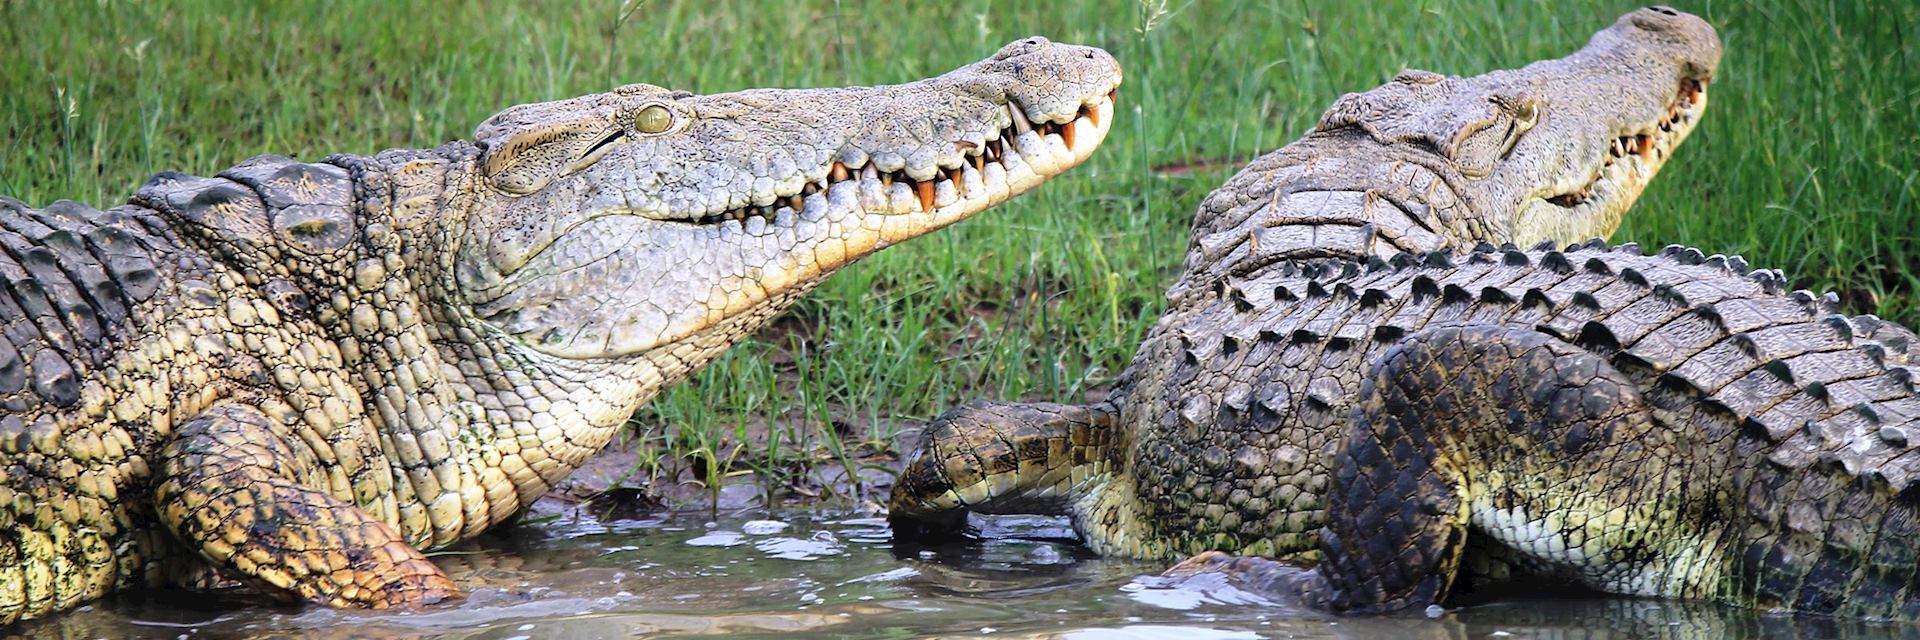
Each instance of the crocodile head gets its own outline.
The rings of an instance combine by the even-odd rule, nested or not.
[[[1282,260],[1323,256],[1388,256],[1401,251],[1426,251],[1481,242],[1531,244],[1544,240],[1571,242],[1610,235],[1647,184],[1698,123],[1721,51],[1716,31],[1700,18],[1663,7],[1648,7],[1626,14],[1572,55],[1464,79],[1409,69],[1384,86],[1338,98],[1308,135],[1280,150],[1256,159],[1207,198],[1196,217],[1185,279],[1174,290],[1211,281],[1222,272]]]
[[[1569,242],[1609,235],[1650,180],[1695,126],[1706,104],[1706,91],[1722,52],[1715,30],[1698,17],[1658,5],[1632,11],[1592,37],[1586,47],[1566,57],[1470,78],[1451,78],[1413,69],[1402,73],[1393,82],[1368,92],[1344,96],[1321,117],[1316,135],[1358,128],[1379,144],[1414,148],[1424,156],[1415,163],[1435,173],[1494,237],[1453,238],[1465,242],[1485,240],[1531,243],[1548,239]]]
[[[738,340],[834,271],[875,251],[961,220],[1032,188],[1085,160],[1108,133],[1121,69],[1105,51],[1029,38],[1009,44],[990,57],[934,78],[895,86],[819,89],[764,89],[701,96],[642,84],[573,99],[514,107],[480,126],[476,193],[454,269],[459,295],[479,322],[547,356],[570,360],[621,360],[636,356],[686,371]]]
[[[1530,104],[1537,120],[1534,130],[1499,135],[1512,151],[1483,179],[1494,182],[1487,190],[1505,195],[1504,204],[1519,201],[1507,224],[1515,243],[1531,244],[1545,239],[1568,243],[1610,235],[1653,177],[1696,126],[1707,102],[1707,90],[1722,53],[1715,29],[1698,17],[1656,5],[1623,16],[1611,27],[1596,34],[1588,46],[1572,56],[1549,64],[1533,82],[1542,98]],[[1523,113],[1530,107],[1525,101],[1516,104]]]

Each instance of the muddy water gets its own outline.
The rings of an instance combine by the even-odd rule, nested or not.
[[[1235,589],[1208,575],[1181,582],[1155,577],[1156,564],[1095,558],[1073,542],[1064,524],[1046,519],[1000,519],[986,525],[984,542],[924,548],[896,547],[881,519],[826,516],[811,512],[671,515],[637,519],[599,519],[567,509],[435,557],[471,595],[462,602],[411,612],[352,612],[280,605],[242,594],[133,593],[15,631],[42,637],[167,638],[317,637],[490,638],[498,639],[680,637],[1021,638],[1530,638],[1915,637],[1920,626],[1828,621],[1744,612],[1718,607],[1614,598],[1499,599],[1424,616],[1339,619],[1316,615]]]

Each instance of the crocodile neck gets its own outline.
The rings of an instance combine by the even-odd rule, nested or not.
[[[358,375],[387,458],[393,461],[394,493],[399,510],[424,509],[427,518],[399,518],[400,523],[431,523],[431,527],[404,532],[422,546],[446,544],[512,518],[611,441],[634,411],[667,387],[691,375],[816,285],[820,279],[794,288],[691,338],[621,358],[571,359],[546,354],[477,317],[458,292],[453,275],[461,236],[409,237],[411,229],[456,228],[460,225],[421,225],[415,216],[469,216],[475,152],[460,142],[429,152],[390,152],[373,159],[337,158],[333,160],[354,168],[366,229],[388,228],[396,238],[376,268],[367,257],[345,279],[360,290],[356,298],[378,295],[411,303],[359,312],[355,301],[322,322]],[[449,487],[514,487],[514,491],[489,493],[482,499],[450,500],[462,492]],[[418,500],[419,495],[433,495],[465,508],[461,513]],[[372,246],[390,244],[370,233]]]
[[[354,176],[356,207],[367,250],[323,284],[341,287],[341,293],[323,300],[324,288],[309,288],[315,320],[340,349],[393,478],[386,501],[398,512],[388,516],[416,546],[443,546],[514,517],[609,442],[630,414],[664,387],[686,376],[692,367],[660,367],[654,359],[573,360],[544,355],[474,316],[454,284],[454,267],[460,224],[446,224],[470,216],[478,149],[461,141],[432,150],[390,151],[371,158],[337,156],[327,161],[348,168]]]

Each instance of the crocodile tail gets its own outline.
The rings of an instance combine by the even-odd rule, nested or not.
[[[924,441],[894,485],[888,511],[897,528],[905,525],[933,535],[957,528],[966,512],[1065,515],[1071,502],[1088,483],[1105,479],[1118,452],[1113,439],[1114,411],[1104,406],[975,402],[957,408],[936,419],[925,431]]]

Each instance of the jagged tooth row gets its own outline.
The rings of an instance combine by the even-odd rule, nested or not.
[[[1704,95],[1709,81],[1690,79],[1682,81],[1676,104],[1669,107],[1667,124],[1678,124],[1684,116],[1688,115],[1699,102]]]
[[[1554,204],[1564,207],[1578,206],[1590,200],[1597,185],[1618,160],[1632,156],[1644,163],[1653,160],[1655,154],[1664,154],[1666,146],[1664,139],[1675,135],[1675,127],[1696,117],[1692,111],[1704,94],[1706,83],[1690,79],[1683,81],[1674,101],[1669,104],[1665,116],[1651,127],[1636,133],[1620,136],[1610,141],[1608,154],[1599,173],[1580,190],[1548,198]]]
[[[896,182],[906,183],[919,198],[922,211],[933,211],[938,183],[948,181],[962,199],[969,196],[963,176],[964,164],[971,163],[976,173],[984,176],[986,163],[1002,161],[1016,136],[1027,131],[1036,131],[1041,135],[1058,134],[1069,150],[1074,148],[1077,120],[1082,117],[1097,126],[1099,122],[1099,110],[1094,104],[1085,104],[1066,122],[1031,122],[1018,106],[1010,102],[1006,107],[1012,123],[981,145],[963,141],[955,143],[962,148],[965,161],[953,167],[938,167],[932,179],[917,181],[910,177],[904,168],[876,174],[882,185],[889,188]],[[855,172],[863,167],[849,167],[841,161],[834,161],[823,179],[806,183],[799,194],[783,197],[767,205],[751,205],[704,216],[696,220],[695,224],[716,224],[730,220],[737,221],[758,217],[771,222],[783,206],[797,212],[803,209],[805,198],[856,178]],[[1111,102],[1118,95],[1116,90],[1107,95]]]

